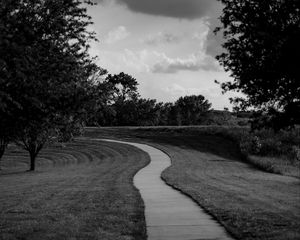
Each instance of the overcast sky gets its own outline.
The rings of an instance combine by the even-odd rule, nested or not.
[[[122,71],[131,75],[137,79],[141,96],[145,98],[153,98],[164,102],[173,101],[184,95],[201,94],[207,98],[213,105],[213,109],[222,109],[229,106],[229,94],[222,95],[220,87],[214,83],[215,79],[222,82],[231,79],[214,58],[220,50],[221,36],[215,36],[212,32],[218,24],[218,20],[222,7],[218,1],[214,0],[98,0],[98,5],[87,8],[94,21],[93,29],[100,41],[92,44],[92,54],[99,55],[99,65],[107,70],[112,74],[116,74]]]

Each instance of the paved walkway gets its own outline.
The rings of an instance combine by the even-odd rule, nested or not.
[[[161,180],[161,172],[171,164],[170,158],[163,152],[153,147],[144,144],[107,140],[108,141],[123,143],[129,144],[141,149],[149,154],[151,158],[151,163],[136,174],[133,182],[140,192],[145,204],[145,213],[147,228],[148,240],[218,240],[227,240],[232,239],[226,232],[223,227],[219,224],[207,214],[194,202],[189,198],[165,184],[165,182]]]

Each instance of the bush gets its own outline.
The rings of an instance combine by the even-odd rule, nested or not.
[[[300,133],[299,129],[295,129],[291,131],[281,131],[276,133],[271,130],[262,130],[251,133],[241,135],[239,141],[242,152],[248,154],[252,154],[262,156],[280,157],[282,156],[286,157],[292,161],[292,162],[296,160],[299,161],[300,151]]]

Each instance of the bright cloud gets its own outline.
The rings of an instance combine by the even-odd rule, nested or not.
[[[107,35],[106,40],[105,38],[105,43],[110,44],[117,42],[126,38],[130,35],[130,34],[126,28],[127,27],[122,26],[118,26],[117,28],[110,31]]]
[[[145,40],[144,38],[143,42],[149,45],[157,45],[167,43],[167,44],[179,42],[180,41],[180,37],[174,34],[165,32],[160,32],[154,35],[149,35]]]
[[[170,58],[168,57],[164,54],[162,54],[162,60],[154,65],[152,69],[153,73],[176,73],[179,71],[197,71],[201,70],[210,71],[220,71],[220,67],[216,61],[211,57],[209,56],[205,56],[201,54],[193,54],[186,58]]]
[[[196,53],[191,54],[186,57],[182,57],[172,58],[163,53],[158,54],[160,57],[160,61],[156,62],[153,66],[152,71],[155,73],[170,73],[168,74],[176,73],[179,71],[197,71],[201,70],[208,71],[220,71],[220,67],[216,60],[211,56],[206,54],[207,37],[209,33],[209,27],[204,23],[200,31],[195,31],[192,35],[192,40],[196,40],[198,44],[198,49]]]

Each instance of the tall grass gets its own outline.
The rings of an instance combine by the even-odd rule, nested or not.
[[[273,130],[257,130],[252,132],[249,128],[229,127],[210,127],[206,128],[201,128],[197,131],[208,134],[218,135],[231,140],[236,141],[245,160],[263,170],[270,172],[293,176],[300,177],[300,129],[296,128],[291,130],[282,130],[278,132],[274,132]]]
[[[183,127],[168,127],[146,128],[140,128],[136,130],[142,133],[146,133],[155,135],[169,133],[173,135],[213,135],[220,136],[226,139],[229,139],[237,144],[244,159],[244,160],[265,171],[293,176],[300,177],[300,128],[296,128],[288,131],[284,130],[277,132],[270,130],[263,130],[251,131],[249,127],[209,126],[188,126]]]

